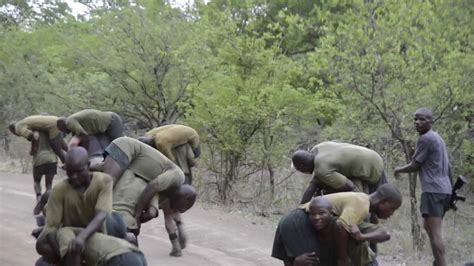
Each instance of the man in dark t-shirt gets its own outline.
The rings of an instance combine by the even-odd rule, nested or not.
[[[404,166],[395,168],[394,174],[397,176],[401,173],[418,172],[420,179],[422,190],[420,208],[424,221],[424,227],[429,237],[434,257],[434,265],[438,266],[442,266],[446,265],[445,254],[445,250],[442,238],[442,222],[445,212],[448,211],[452,188],[449,173],[449,163],[447,151],[445,143],[441,136],[431,129],[433,121],[431,109],[423,108],[419,108],[415,113],[414,125],[420,136],[417,142],[415,153],[410,163]]]

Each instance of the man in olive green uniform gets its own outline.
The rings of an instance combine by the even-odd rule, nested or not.
[[[184,179],[184,174],[174,163],[154,148],[133,138],[123,137],[115,140],[107,147],[105,152],[104,171],[115,178],[114,197],[114,210],[121,214],[130,231],[138,235],[141,222],[157,216],[158,210],[156,209],[157,193],[160,201],[159,207],[163,210],[165,218],[165,226],[169,234],[172,245],[171,256],[181,256],[181,249],[185,247],[185,237],[179,213],[184,212],[194,204],[197,194],[191,186],[183,185]]]
[[[185,184],[192,184],[192,173],[191,168],[196,165],[196,160],[200,154],[200,147],[199,136],[195,130],[187,126],[176,124],[171,124],[152,129],[145,134],[145,136],[139,138],[139,140],[157,149],[181,168],[185,175]]]
[[[336,241],[338,248],[338,259],[346,260],[342,265],[377,265],[375,261],[376,254],[369,248],[369,243],[378,243],[388,241],[390,237],[389,233],[381,226],[364,222],[370,214],[375,214],[378,218],[385,219],[389,218],[401,205],[402,201],[402,196],[400,192],[394,185],[388,184],[383,184],[377,188],[375,192],[369,195],[361,192],[344,192],[331,194],[322,196],[330,202],[332,206],[332,211],[338,218],[336,223],[342,230],[338,230]],[[309,212],[310,201],[299,207]]]
[[[21,136],[32,142],[31,155],[35,154],[38,150],[39,142],[39,132],[43,132],[47,135],[50,146],[63,163],[65,159],[65,152],[66,148],[63,144],[63,137],[57,125],[58,117],[54,116],[44,115],[32,115],[34,116],[29,116],[17,122],[13,122],[9,125],[9,129],[13,134],[17,136]]]
[[[68,178],[60,182],[53,187],[46,209],[46,224],[37,241],[36,246],[37,251],[48,263],[56,263],[65,259],[67,265],[79,265],[81,254],[88,239],[96,232],[100,232],[107,233],[105,222],[107,216],[111,214],[112,208],[112,197],[113,181],[112,177],[106,174],[97,172],[90,172],[89,167],[87,151],[81,147],[73,147],[68,152],[66,156],[65,167]],[[57,231],[65,226],[79,227],[84,229],[76,236],[65,239],[60,243],[57,242]]]
[[[386,183],[383,160],[378,153],[370,149],[364,147],[346,143],[341,143],[328,141],[316,145],[310,152],[299,150],[293,155],[292,160],[294,167],[301,172],[313,175],[313,179],[302,197],[301,203],[309,201],[315,192],[322,189],[327,193],[346,191],[358,191],[372,194],[379,185]]]
[[[58,119],[57,124],[58,128],[63,132],[67,134],[71,132],[75,137],[79,138],[79,145],[85,147],[89,153],[89,157],[100,155],[108,144],[116,138],[124,136],[122,120],[116,113],[111,112],[107,112],[91,109],[85,109],[71,115],[66,118],[62,117]]]
[[[43,132],[39,132],[39,141],[38,150],[33,156],[33,170],[34,188],[36,195],[37,199],[39,199],[41,195],[41,184],[40,184],[43,174],[45,177],[45,190],[47,191],[51,190],[52,186],[52,182],[54,177],[57,173],[57,159],[56,155],[53,151],[49,143],[47,133]]]

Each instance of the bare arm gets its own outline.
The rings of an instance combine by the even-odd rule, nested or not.
[[[408,173],[415,172],[419,170],[421,166],[421,164],[415,160],[412,160],[410,163],[404,166],[399,167],[395,168],[394,175],[398,176],[401,173]]]
[[[304,193],[300,202],[300,204],[303,204],[309,202],[316,191],[318,191],[318,188],[314,182],[310,182],[309,186],[307,188]]]
[[[148,184],[143,191],[139,197],[137,201],[135,212],[135,217],[138,224],[140,221],[140,217],[144,210],[148,210],[151,201],[154,196],[158,193],[160,188],[159,187],[158,178],[155,178],[154,180],[149,183]]]
[[[357,225],[351,225],[351,234],[354,239],[361,241],[367,241],[373,243],[379,243],[384,242],[390,240],[390,234],[382,227],[379,228],[373,231],[365,233],[361,233]]]
[[[348,266],[352,263],[347,251],[348,251],[348,248],[349,234],[345,229],[343,225],[343,223],[338,220],[336,223],[336,243],[338,243],[337,248],[337,265],[340,266]]]
[[[98,211],[97,213],[92,220],[87,226],[85,229],[80,232],[76,238],[79,238],[85,242],[86,241],[95,233],[100,229],[107,216],[107,212],[105,211]]]

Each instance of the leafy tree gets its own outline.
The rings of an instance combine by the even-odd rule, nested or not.
[[[330,93],[321,92],[312,94],[306,88],[293,86],[294,77],[302,74],[304,68],[282,54],[278,46],[266,47],[266,38],[243,35],[238,28],[240,24],[231,19],[224,13],[214,14],[212,9],[199,21],[204,27],[211,21],[220,25],[220,29],[208,29],[203,35],[207,41],[208,63],[205,67],[207,72],[195,89],[194,106],[193,112],[189,114],[189,121],[199,129],[205,141],[208,145],[210,158],[208,168],[217,175],[216,184],[222,201],[228,201],[233,185],[237,182],[244,182],[247,177],[258,172],[268,171],[269,181],[272,193],[275,187],[275,164],[279,163],[283,154],[287,154],[285,147],[291,146],[294,138],[288,138],[294,125],[300,121],[316,123],[316,118],[329,121],[333,120],[337,107]]]

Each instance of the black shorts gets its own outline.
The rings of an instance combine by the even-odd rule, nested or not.
[[[56,175],[57,173],[57,162],[55,163],[48,163],[41,165],[33,167],[33,176],[35,180],[35,181],[39,181],[43,175],[48,175],[48,174],[52,175]]]
[[[449,194],[433,193],[423,192],[421,196],[420,209],[421,213],[423,217],[444,217],[444,216],[450,205],[451,195]]]

